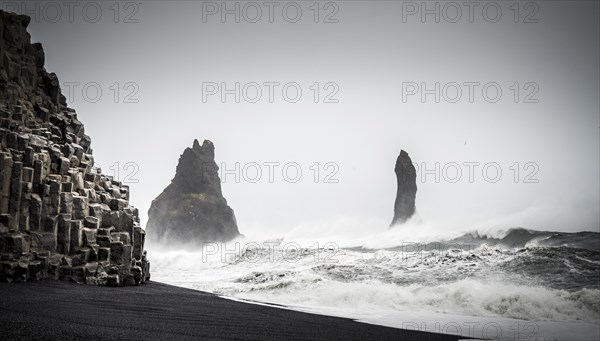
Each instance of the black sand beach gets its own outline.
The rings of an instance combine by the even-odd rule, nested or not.
[[[114,288],[90,286],[48,280],[28,283],[0,283],[0,339],[5,340],[41,339],[46,340],[196,340],[202,339],[261,340],[283,340],[288,339],[319,340],[459,340],[453,336],[403,330],[361,323],[348,319],[317,315],[227,300],[211,294],[153,282],[137,287]]]

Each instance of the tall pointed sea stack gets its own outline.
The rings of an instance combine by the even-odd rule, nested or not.
[[[414,214],[416,209],[415,204],[415,199],[417,190],[416,179],[416,170],[407,152],[402,149],[397,159],[395,167],[395,171],[397,180],[397,193],[394,208],[394,217],[390,226],[403,223],[409,219]]]
[[[226,241],[237,237],[239,233],[234,212],[227,204],[226,200],[222,195],[220,179],[218,175],[218,167],[214,159],[214,144],[206,139],[201,146],[195,139],[192,148],[186,148],[179,160],[175,175],[170,184],[152,203],[148,214],[149,218],[147,228],[151,239],[162,243],[177,242],[203,242]]]

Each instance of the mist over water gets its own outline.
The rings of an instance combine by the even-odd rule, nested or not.
[[[405,1],[333,1],[339,8],[335,24],[314,23],[308,2],[300,2],[308,19],[292,24],[280,18],[273,23],[223,22],[218,14],[203,20],[202,1],[145,1],[132,3],[138,9],[135,24],[115,23],[107,1],[104,20],[91,24],[78,16],[74,22],[33,20],[30,27],[33,40],[45,43],[47,69],[60,75],[65,90],[64,82],[97,83],[105,93],[98,102],[86,101],[79,90],[68,98],[92,139],[96,162],[106,172],[121,172],[117,179],[130,181],[131,203],[140,209],[143,227],[150,203],[172,180],[180,153],[196,139],[215,142],[216,163],[230,175],[222,177],[223,194],[235,212],[240,231],[245,237],[230,242],[182,245],[168,242],[146,244],[154,280],[219,294],[229,298],[281,304],[289,308],[354,318],[372,323],[504,340],[562,339],[597,340],[599,312],[600,154],[598,1],[497,2],[504,9],[500,22],[490,23],[479,15],[474,23],[424,22],[418,14],[402,21]],[[203,102],[203,82],[227,85],[272,82],[300,84],[306,95],[296,104],[280,99],[250,103],[216,95]],[[403,102],[404,83],[427,85],[471,82],[499,84],[505,93],[501,101],[492,104],[480,98],[450,103],[416,95]],[[393,166],[400,149],[407,150],[418,167],[417,214],[404,224],[390,229],[396,185]],[[244,165],[297,162],[304,174],[298,182],[285,181],[279,168],[272,183],[265,172],[257,183],[243,176]],[[338,103],[315,103],[309,86],[336,83]],[[511,85],[537,85],[536,103],[514,101]],[[136,84],[135,104],[112,100],[115,84]],[[522,16],[530,14],[524,6],[539,6],[534,23],[512,18],[515,3]],[[485,164],[497,164],[503,175],[491,182],[481,170]],[[328,162],[338,166],[334,183],[324,182]],[[462,175],[456,183],[445,171],[450,164],[458,164]],[[484,333],[487,323],[497,323],[502,335]],[[471,182],[466,162],[479,164]],[[115,123],[133,128],[125,134],[114,130]],[[479,322],[477,332],[471,335],[465,323]],[[597,234],[564,234],[589,230]],[[134,164],[135,175],[124,166]]]
[[[537,339],[570,339],[587,340],[599,337],[596,322],[600,317],[600,237],[597,233],[579,234],[544,232],[522,229],[485,229],[463,233],[433,231],[416,216],[405,225],[390,229],[379,224],[379,231],[369,234],[364,228],[376,229],[377,221],[371,225],[342,220],[337,223],[298,227],[286,235],[268,239],[239,238],[228,243],[205,243],[183,252],[180,245],[166,251],[150,244],[153,255],[153,279],[176,285],[214,293],[229,298],[260,304],[274,304],[292,309],[353,318],[376,324],[481,337],[486,335],[493,340],[514,340],[515,327],[522,338],[534,331]],[[487,333],[491,325],[503,331],[503,335]]]
[[[130,183],[132,204],[140,208],[143,227],[150,204],[172,179],[179,155],[195,139],[209,139],[215,143],[217,164],[229,170],[255,162],[297,162],[304,172],[299,183],[286,183],[281,176],[281,165],[272,184],[267,179],[266,170],[258,184],[228,176],[223,186],[224,195],[236,213],[243,234],[269,237],[273,234],[282,237],[294,229],[348,218],[351,225],[371,226],[369,233],[383,232],[391,219],[395,191],[394,160],[403,148],[419,166],[420,175],[440,165],[436,175],[419,176],[417,206],[425,223],[442,233],[484,228],[510,228],[520,226],[540,230],[582,231],[599,229],[599,110],[597,2],[537,1],[536,23],[514,22],[513,2],[499,2],[503,12],[500,22],[490,24],[480,15],[470,24],[464,2],[458,2],[464,11],[460,23],[422,22],[419,13],[402,20],[404,1],[340,1],[335,24],[315,24],[308,3],[301,2],[305,17],[293,25],[279,17],[273,23],[221,22],[219,12],[202,21],[203,1],[145,1],[136,6],[135,24],[115,23],[111,3],[102,3],[104,16],[97,23],[90,23],[77,12],[72,23],[64,6],[62,20],[46,21],[42,13],[29,25],[33,39],[45,43],[47,69],[61,75],[61,82],[80,82],[69,100],[92,138],[96,161],[107,172],[121,171],[117,178],[137,180]],[[457,103],[422,101],[418,94],[403,102],[403,83],[445,84],[470,82],[499,83],[504,93],[501,101],[489,104],[479,96],[472,104],[465,97]],[[297,103],[288,103],[279,97],[271,104],[265,96],[259,103],[235,102],[232,95],[223,103],[219,93],[202,103],[202,82],[223,83],[227,85],[272,82],[301,84],[305,96]],[[338,103],[314,103],[309,85],[333,82],[339,86]],[[510,85],[533,82],[539,86],[538,103],[515,103]],[[113,99],[115,82],[122,86],[128,82],[137,84],[136,103],[123,103],[124,90],[116,104]],[[322,169],[316,184],[309,166],[336,163],[338,183],[323,183],[326,170]],[[503,175],[497,183],[486,182],[482,175],[483,165],[494,162],[500,166]],[[84,84],[97,82],[104,94],[97,102],[87,101],[81,92]],[[462,180],[452,184],[444,174],[444,166],[452,163],[460,165]],[[115,138],[113,122],[137,128]],[[479,162],[472,184],[468,179],[467,162]],[[130,162],[138,166],[134,176],[124,166]],[[108,60],[115,61],[106,68],[97,67]],[[530,163],[537,165],[537,172],[524,166]],[[75,64],[67,57],[80,56]],[[531,176],[537,183],[523,182]],[[121,8],[120,16],[131,13]]]
[[[390,228],[388,219],[359,218],[337,215],[330,219],[309,219],[286,230],[239,224],[243,236],[227,243],[175,244],[168,240],[146,245],[153,255],[153,279],[171,284],[214,293],[226,298],[259,304],[272,304],[284,308],[352,318],[371,323],[400,328],[408,328],[500,340],[531,339],[545,340],[562,339],[586,340],[599,338],[597,322],[600,317],[600,237],[597,230],[584,233],[551,232],[522,228],[517,222],[539,222],[538,215],[548,219],[566,213],[557,210],[545,216],[546,208],[534,206],[500,217],[474,211],[472,216],[455,215],[450,219],[427,209],[425,203],[423,210],[417,204],[417,213],[405,223]],[[496,335],[489,330],[499,330]]]

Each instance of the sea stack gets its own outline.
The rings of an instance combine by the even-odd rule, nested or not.
[[[144,249],[145,232],[139,225],[138,210],[129,204],[129,187],[111,176],[103,175],[94,165],[91,142],[74,109],[67,107],[66,98],[62,95],[58,77],[44,69],[45,54],[40,43],[30,43],[30,36],[26,29],[31,17],[0,11],[0,267],[0,282],[27,281],[48,278],[95,285],[122,286],[137,285],[149,279],[149,266]],[[115,128],[128,129],[116,124]]]
[[[218,167],[215,161],[215,149],[212,141],[206,140],[200,145],[198,140],[194,140],[192,148],[186,148],[180,157],[175,176],[171,182],[157,198],[152,202],[148,215],[148,222],[146,227],[152,240],[162,244],[177,243],[183,243],[218,242],[231,240],[239,235],[236,219],[233,211],[228,205],[221,192],[221,181],[218,175]]]
[[[416,211],[415,201],[417,189],[416,180],[416,170],[407,152],[402,149],[396,161],[395,170],[397,181],[397,193],[394,206],[394,217],[390,225],[391,228],[395,225],[405,223]]]

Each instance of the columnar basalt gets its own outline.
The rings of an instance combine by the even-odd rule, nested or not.
[[[75,110],[68,108],[56,75],[45,70],[44,65],[45,54],[40,43],[31,44],[27,29],[30,17],[0,11],[0,268],[0,281],[26,281],[35,279],[52,278],[96,285],[136,285],[149,279],[149,266],[144,249],[145,231],[140,227],[137,209],[129,204],[129,188],[94,166],[90,137],[84,133],[84,126],[78,119]]]

